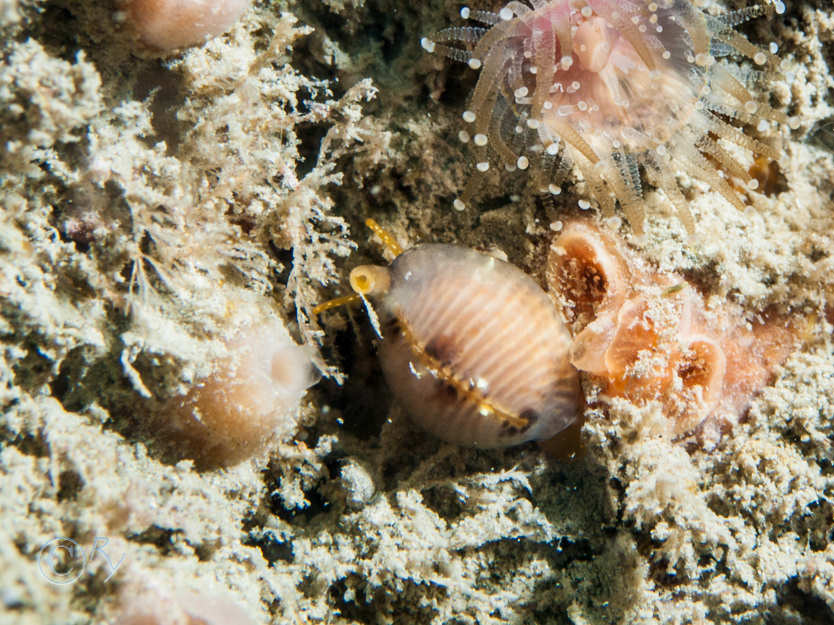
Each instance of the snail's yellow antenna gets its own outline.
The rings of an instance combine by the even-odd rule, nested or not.
[[[351,273],[350,282],[355,293],[330,300],[317,305],[311,311],[313,315],[318,315],[328,310],[359,301],[363,295],[385,292],[390,284],[390,278],[386,268],[367,265],[356,267]],[[392,235],[385,230],[372,218],[367,218],[365,222],[366,226],[379,237],[385,247],[396,257],[402,253],[402,249]]]
[[[312,315],[318,315],[328,310],[359,301],[360,298],[358,294],[352,292],[352,294],[332,299],[317,305],[312,310]]]
[[[380,238],[383,244],[395,257],[400,255],[403,250],[391,234],[382,228],[376,221],[371,218],[367,218],[365,221],[365,225],[375,234]]]

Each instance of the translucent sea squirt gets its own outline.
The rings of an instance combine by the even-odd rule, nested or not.
[[[272,438],[288,438],[297,430],[299,404],[308,387],[317,380],[308,350],[293,341],[283,323],[276,318],[243,327],[227,344],[228,358],[217,362],[214,374],[196,383],[187,394],[175,398],[166,405],[164,427],[170,438],[177,440],[182,456],[195,458],[198,465],[205,468],[234,465],[262,451]]]
[[[152,48],[163,51],[169,51],[200,44],[229,30],[251,4],[251,0],[121,0],[120,5],[128,25],[142,42]]]

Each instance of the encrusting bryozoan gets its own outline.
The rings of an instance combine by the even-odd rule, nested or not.
[[[462,141],[473,143],[479,172],[499,164],[510,170],[531,168],[537,187],[549,193],[560,193],[559,183],[574,168],[586,183],[589,195],[609,214],[619,202],[634,229],[642,231],[643,168],[649,182],[664,191],[690,232],[695,226],[675,177],[679,170],[706,182],[739,209],[745,203],[727,179],[729,175],[751,191],[758,185],[731,146],[776,160],[779,151],[752,136],[746,127],[765,129],[770,122],[794,124],[784,114],[753,98],[736,69],[723,59],[734,54],[749,58],[756,66],[773,70],[777,62],[770,51],[758,49],[732,27],[767,12],[784,13],[783,2],[759,4],[719,16],[707,15],[689,0],[529,0],[509,2],[497,13],[463,8],[460,14],[477,25],[446,28],[421,42],[426,51],[439,52],[481,71],[464,118],[467,128],[459,133]],[[461,210],[475,186],[470,185],[454,206]]]
[[[161,51],[169,51],[200,44],[229,30],[251,4],[251,0],[121,0],[120,5],[128,26],[145,45]]]
[[[306,390],[317,380],[308,350],[294,342],[281,321],[276,319],[245,327],[227,344],[229,359],[217,363],[215,373],[197,383],[187,394],[172,399],[164,413],[165,427],[182,445],[181,455],[194,458],[200,467],[230,466],[262,451],[271,439],[291,436],[297,428],[299,404]]]

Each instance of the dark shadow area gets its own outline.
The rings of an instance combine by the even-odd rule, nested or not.
[[[188,128],[187,124],[177,119],[177,111],[181,109],[185,102],[185,93],[182,88],[180,75],[176,72],[167,69],[161,61],[156,61],[147,65],[137,76],[133,91],[133,97],[137,100],[150,100],[149,109],[151,113],[151,123],[156,135],[152,137],[143,137],[148,146],[152,146],[160,141],[164,141],[166,145],[166,154],[171,155],[177,154],[182,138]]]
[[[279,562],[292,563],[294,559],[292,543],[280,540],[272,531],[267,530],[262,532],[252,532],[241,541],[245,545],[258,547],[261,553],[270,566],[274,566]]]
[[[834,622],[834,612],[827,604],[823,598],[808,593],[800,588],[798,580],[795,576],[777,589],[778,603],[778,608],[770,610],[765,619],[766,625],[829,625]]]
[[[183,530],[177,529],[164,528],[156,525],[152,525],[140,532],[127,535],[128,540],[142,544],[149,544],[154,546],[159,550],[162,555],[168,555],[174,552],[178,538],[183,534]]]

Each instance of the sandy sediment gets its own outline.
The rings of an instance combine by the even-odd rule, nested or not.
[[[834,618],[834,346],[824,307],[834,304],[834,132],[831,106],[834,12],[825,0],[792,3],[786,16],[758,19],[741,27],[760,46],[777,41],[785,75],[769,80],[770,104],[800,118],[799,130],[771,129],[782,150],[769,193],[753,193],[756,207],[740,212],[698,180],[680,179],[698,226],[689,236],[660,193],[647,193],[645,235],[639,238],[620,215],[603,222],[649,262],[690,279],[716,308],[729,299],[753,318],[767,309],[807,318],[810,330],[738,427],[710,452],[664,438],[660,407],[613,400],[585,414],[584,451],[571,461],[548,458],[535,446],[483,452],[446,445],[412,427],[385,388],[373,352],[373,334],[360,307],[326,313],[319,322],[309,312],[317,302],[346,293],[349,268],[385,256],[361,223],[373,216],[405,246],[422,241],[452,242],[502,253],[540,280],[554,222],[589,214],[578,207],[581,183],[544,202],[519,179],[486,178],[475,208],[454,212],[452,202],[470,174],[471,157],[455,138],[475,73],[423,53],[418,38],[459,19],[455,3],[366,1],[258,2],[230,32],[201,46],[162,58],[137,46],[111,3],[0,1],[0,521],[0,623],[117,623],[128,594],[166,601],[177,593],[220,593],[256,623],[828,623]],[[167,404],[219,370],[240,327],[276,316],[311,349],[323,377],[262,453],[228,468],[203,470],[157,426]]]

